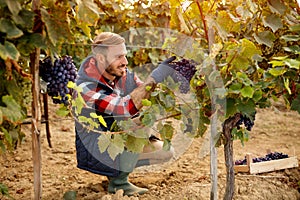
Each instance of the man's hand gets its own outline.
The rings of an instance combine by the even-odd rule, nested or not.
[[[159,64],[157,68],[153,70],[150,76],[154,79],[156,83],[160,83],[161,82],[166,78],[169,76],[171,76],[174,80],[175,82],[176,77],[176,73],[175,69],[173,69],[169,64],[177,58],[174,56],[171,57],[165,60],[160,64]]]

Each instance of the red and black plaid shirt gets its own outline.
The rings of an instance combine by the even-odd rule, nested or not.
[[[127,117],[130,117],[136,114],[138,111],[133,102],[129,93],[132,91],[127,91],[126,83],[127,83],[126,79],[128,75],[129,71],[125,75],[111,83],[105,78],[100,74],[95,65],[96,61],[92,58],[88,58],[82,65],[83,69],[78,75],[77,85],[83,89],[81,94],[86,103],[88,107],[96,109],[98,112],[107,114],[108,115]],[[134,74],[133,79],[135,87],[140,86],[143,82]]]

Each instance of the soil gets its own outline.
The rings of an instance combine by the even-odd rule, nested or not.
[[[41,127],[42,161],[42,199],[49,200],[68,199],[76,199],[71,195],[76,195],[78,200],[107,200],[111,199],[159,200],[166,199],[185,200],[205,200],[210,199],[211,188],[210,173],[210,167],[209,144],[206,137],[191,140],[184,152],[175,159],[165,164],[138,168],[130,175],[130,181],[138,186],[148,188],[149,192],[143,195],[130,197],[122,196],[122,190],[113,195],[106,192],[108,182],[106,177],[97,175],[76,168],[76,158],[74,130],[74,124],[72,120],[56,116],[54,112],[55,105],[50,105],[50,124],[52,149],[48,145],[44,123]],[[279,104],[270,108],[258,110],[254,127],[250,134],[250,139],[243,146],[240,141],[234,141],[234,159],[242,159],[248,152],[257,157],[265,156],[268,150],[280,152],[300,158],[300,115],[295,112],[285,110]],[[239,200],[300,200],[300,167],[286,169],[256,174],[242,173],[236,173],[235,180],[235,194],[234,199]],[[7,186],[12,197],[18,200],[34,199],[31,133],[31,125],[23,125],[22,129],[26,136],[23,142],[14,152],[0,155],[0,182]],[[225,191],[226,174],[223,147],[217,148],[218,158],[218,199],[222,199]],[[6,200],[8,197],[0,195],[0,199]]]

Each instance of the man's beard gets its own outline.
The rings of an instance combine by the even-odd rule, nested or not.
[[[113,76],[117,77],[121,77],[125,74],[124,73],[121,75],[119,75],[113,72],[111,65],[108,65],[108,66],[105,70],[107,73]],[[123,67],[126,65],[122,65],[118,66],[119,69],[119,67]]]

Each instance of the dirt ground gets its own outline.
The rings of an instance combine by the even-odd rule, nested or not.
[[[148,188],[149,192],[143,195],[132,197],[123,197],[120,192],[113,195],[107,194],[106,190],[108,182],[106,177],[97,175],[76,168],[76,157],[73,121],[69,119],[61,119],[50,111],[51,129],[51,140],[53,147],[49,149],[44,123],[42,127],[42,200],[54,200],[63,199],[64,194],[76,194],[78,200],[105,200],[114,199],[157,200],[168,200],[172,199],[179,200],[205,200],[210,199],[211,184],[210,179],[210,157],[204,153],[210,150],[205,138],[193,139],[187,149],[176,159],[165,164],[148,167],[137,168],[130,176],[131,182],[139,186]],[[239,141],[234,141],[234,159],[243,159],[246,153],[251,153],[255,156],[264,156],[267,150],[276,151],[300,158],[300,117],[299,113],[283,110],[279,105],[268,109],[258,110],[254,127],[250,134],[250,139],[243,147]],[[258,174],[237,173],[235,177],[235,200],[300,200],[300,167]],[[13,153],[0,156],[0,181],[8,186],[10,195],[15,199],[20,200],[33,199],[33,170],[31,144],[31,135],[30,124],[22,127],[26,135],[25,140]],[[225,181],[226,177],[223,147],[219,147],[218,152],[218,199],[222,199],[225,191]],[[0,199],[9,199],[0,195]]]

